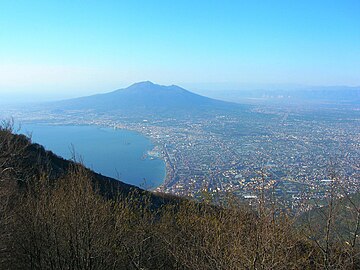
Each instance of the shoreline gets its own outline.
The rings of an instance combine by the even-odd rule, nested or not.
[[[134,132],[143,136],[150,140],[151,144],[153,145],[152,149],[147,152],[151,151],[155,148],[160,146],[161,152],[160,154],[158,150],[155,152],[159,153],[159,156],[155,156],[151,155],[157,159],[161,159],[164,162],[165,166],[165,174],[164,179],[163,179],[161,184],[150,190],[153,191],[163,191],[168,183],[170,183],[174,176],[174,170],[168,157],[168,155],[165,147],[156,140],[156,138],[150,136],[146,133],[140,130],[134,128],[123,126],[124,125],[119,126],[119,124],[115,124],[115,126],[103,126],[105,127],[109,127],[111,128],[123,130],[130,131]]]

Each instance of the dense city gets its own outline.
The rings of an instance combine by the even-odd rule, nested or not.
[[[108,126],[118,129],[125,129],[137,131],[152,139],[155,147],[149,154],[163,159],[166,164],[166,178],[164,184],[155,190],[183,196],[197,196],[204,191],[214,195],[228,193],[235,194],[250,201],[256,197],[260,187],[275,194],[284,201],[287,206],[297,208],[304,199],[324,199],[330,184],[334,181],[349,192],[359,191],[360,170],[359,166],[360,154],[360,135],[359,112],[356,108],[319,106],[315,107],[257,106],[252,105],[241,112],[220,114],[215,113],[202,117],[177,119],[172,117],[162,118],[135,119],[118,115],[98,115],[94,113],[75,111],[60,115],[37,112],[26,113],[14,111],[12,116],[23,121],[44,122],[55,124],[90,125]]]

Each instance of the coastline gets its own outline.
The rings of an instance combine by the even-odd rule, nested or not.
[[[143,136],[150,140],[151,144],[153,145],[152,149],[146,152],[152,151],[155,148],[159,147],[161,152],[158,157],[154,157],[160,159],[164,162],[165,166],[165,175],[163,180],[161,184],[153,188],[152,190],[162,192],[165,190],[166,185],[170,183],[173,179],[175,174],[175,170],[169,159],[168,154],[166,150],[166,147],[157,141],[155,137],[151,136],[144,127],[137,124],[133,125],[127,125],[123,123],[118,123],[108,120],[108,122],[102,121],[96,122],[98,121],[92,121],[84,123],[77,123],[75,124],[71,122],[66,125],[79,125],[94,126],[108,128],[123,130],[134,132]],[[59,125],[64,125],[60,121]]]
[[[168,154],[165,147],[154,138],[144,131],[144,130],[122,125],[120,124],[117,124],[113,125],[105,125],[107,126],[99,125],[95,125],[98,126],[109,127],[111,128],[123,130],[130,131],[137,133],[145,137],[151,141],[152,146],[153,146],[151,150],[147,151],[148,155],[155,158],[156,159],[160,159],[164,162],[165,166],[165,174],[164,179],[163,179],[161,184],[153,188],[152,191],[164,191],[166,185],[171,182],[174,176],[174,169],[168,157]],[[148,153],[153,153],[155,152],[156,156]],[[157,150],[154,151],[156,148]]]

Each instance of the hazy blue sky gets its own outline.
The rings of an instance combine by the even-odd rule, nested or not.
[[[261,84],[351,85],[360,85],[360,0],[262,1],[226,1],[174,0],[162,1],[154,0],[142,1],[100,0],[96,1],[64,0],[58,1],[0,0],[0,94],[43,93],[45,97],[79,95],[115,89],[137,81],[148,80],[163,84],[196,85],[200,87],[228,85]]]

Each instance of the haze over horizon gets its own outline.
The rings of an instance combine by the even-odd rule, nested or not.
[[[220,91],[278,87],[295,89],[308,86],[330,86],[335,85],[360,86],[360,21],[358,17],[360,10],[360,1],[299,1],[295,2],[281,1],[272,2],[236,1],[219,2],[215,1],[158,1],[154,2],[144,1],[63,1],[59,2],[39,1],[1,1],[0,6],[0,103],[15,101],[42,101],[76,97],[105,92],[129,86],[133,83],[148,80],[165,85],[175,84],[195,92],[209,90]]]

